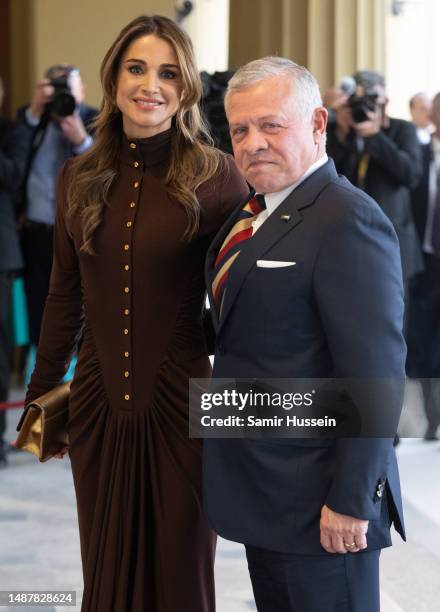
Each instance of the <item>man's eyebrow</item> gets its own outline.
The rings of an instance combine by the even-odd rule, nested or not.
[[[267,116],[258,117],[256,121],[258,122],[267,121],[273,121],[282,122],[284,118],[279,115],[265,115]],[[234,127],[245,125],[246,121],[243,121],[241,122],[230,123],[229,126],[230,129]]]
[[[272,120],[278,121],[282,121],[282,117],[279,115],[274,115],[270,114],[259,118],[259,121]]]
[[[141,59],[134,58],[130,58],[125,60],[125,63],[134,62],[139,63],[145,66],[148,65],[146,64],[148,63]],[[180,69],[178,65],[173,64],[169,63],[163,63],[165,64],[161,64],[161,68],[174,68],[179,70]]]

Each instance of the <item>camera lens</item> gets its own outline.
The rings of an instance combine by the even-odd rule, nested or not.
[[[61,117],[71,116],[74,112],[76,107],[76,102],[74,97],[70,92],[65,90],[56,92],[51,102],[51,112]]]

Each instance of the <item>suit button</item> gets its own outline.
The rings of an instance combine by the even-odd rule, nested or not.
[[[379,503],[383,497],[385,486],[386,481],[381,479],[380,479],[377,484],[374,499],[374,503]]]
[[[225,350],[224,344],[220,343],[219,343],[217,347],[217,350],[220,355],[224,355],[226,352],[226,348]]]

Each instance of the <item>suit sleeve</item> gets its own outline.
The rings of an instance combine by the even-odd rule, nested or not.
[[[367,410],[372,401],[384,411],[392,411],[398,421],[402,404],[406,350],[402,333],[403,311],[403,288],[398,240],[389,221],[376,205],[359,192],[353,192],[351,205],[343,209],[324,237],[316,263],[314,277],[314,288],[319,312],[332,357],[335,377],[355,381],[353,394],[362,411]],[[344,438],[335,440],[336,467],[332,484],[325,503],[336,512],[363,519],[373,520],[379,518],[380,508],[376,494],[378,483],[385,482],[388,464],[392,452],[393,438]],[[368,385],[368,394],[358,394],[365,381]],[[384,394],[384,383],[389,385],[391,392]]]
[[[60,383],[68,368],[71,359],[81,335],[83,320],[83,307],[80,272],[78,259],[74,243],[66,224],[66,206],[65,197],[66,165],[60,173],[57,189],[56,220],[54,230],[54,253],[49,292],[46,302],[37,354],[36,365],[29,386],[26,399],[26,404],[53,388]]]
[[[401,185],[411,188],[415,188],[420,178],[422,170],[421,163],[421,149],[414,126],[407,122],[402,121],[396,134],[395,139],[391,139],[382,129],[378,134],[365,139],[365,151],[370,154],[371,158]]]

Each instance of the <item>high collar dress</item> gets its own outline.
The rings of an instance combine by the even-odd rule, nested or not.
[[[54,245],[54,262],[35,368],[26,400],[32,400],[55,386],[62,378],[71,355],[79,342],[78,361],[71,389],[69,416],[70,455],[77,501],[84,583],[82,612],[213,612],[215,608],[213,577],[215,538],[202,511],[201,488],[201,440],[188,438],[188,378],[210,376],[210,367],[202,322],[205,292],[203,269],[206,250],[213,236],[233,209],[243,204],[249,190],[229,157],[226,170],[200,187],[201,220],[198,234],[190,243],[183,238],[188,218],[183,206],[167,195],[165,180],[171,157],[171,130],[145,140],[122,140],[118,164],[118,176],[111,189],[103,217],[94,237],[95,255],[81,253],[82,236],[80,218],[67,219],[65,193],[69,175],[68,164],[59,179]]]

